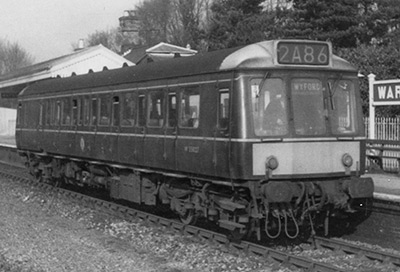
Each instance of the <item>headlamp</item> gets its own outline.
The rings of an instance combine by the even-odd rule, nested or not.
[[[353,158],[347,153],[345,153],[342,157],[342,162],[345,167],[349,167],[352,166],[353,162]]]

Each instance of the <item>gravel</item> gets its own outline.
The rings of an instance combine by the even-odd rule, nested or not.
[[[143,271],[178,272],[211,271],[216,272],[231,271],[279,272],[300,271],[299,269],[280,264],[258,256],[249,256],[240,251],[230,251],[224,245],[213,244],[192,236],[185,236],[162,227],[156,226],[140,220],[129,221],[97,210],[92,207],[59,195],[52,190],[48,191],[26,184],[0,178],[0,271],[26,271],[30,272],[49,271],[53,272],[62,271]],[[292,249],[292,253],[299,256],[314,258],[320,262],[335,263],[350,271],[398,271],[394,268],[359,259],[325,250],[315,250],[302,245]]]
[[[57,195],[54,191],[46,191],[42,189],[3,178],[0,183],[0,271],[133,271],[162,271],[169,272],[202,271],[255,271],[262,272],[277,271],[281,272],[296,271],[289,267],[281,267],[277,264],[258,257],[249,257],[238,251],[234,253],[230,252],[222,245],[212,245],[206,242],[190,236],[184,236],[161,227],[153,226],[141,221],[131,222],[104,213],[62,196]]]

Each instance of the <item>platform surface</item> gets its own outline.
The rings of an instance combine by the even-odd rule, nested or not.
[[[17,146],[16,145],[16,143],[15,136],[0,135],[0,144],[5,145]]]

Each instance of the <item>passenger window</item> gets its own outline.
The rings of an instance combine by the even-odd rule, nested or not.
[[[146,123],[145,120],[145,111],[146,107],[145,100],[145,96],[140,94],[138,102],[138,107],[139,121],[138,125],[142,127],[143,125],[144,127]]]
[[[126,93],[123,98],[122,103],[122,121],[121,125],[127,127],[131,127],[135,125],[136,119],[136,98],[134,94],[132,93]]]
[[[110,106],[109,99],[105,98],[101,98],[99,99],[100,103],[100,117],[98,125],[103,126],[108,126],[110,123]]]
[[[113,101],[112,108],[112,125],[115,126],[119,126],[120,115],[119,98],[118,96],[114,96],[112,100]]]
[[[78,115],[78,101],[77,99],[73,99],[72,102],[72,119],[71,117],[72,123],[70,124],[74,126],[77,125]]]
[[[50,116],[51,115],[50,119],[51,125],[58,125],[58,103],[60,102],[53,100],[51,101],[50,102],[51,112]]]
[[[62,120],[61,124],[64,125],[70,125],[71,119],[71,103],[69,99],[65,99],[67,100],[63,100],[61,104],[62,106],[62,111],[61,120]]]
[[[219,102],[218,123],[218,127],[221,129],[227,129],[229,124],[229,93],[227,89],[223,89],[225,90],[220,90],[219,97]]]
[[[95,126],[96,124],[98,112],[98,103],[97,98],[92,98],[91,103],[91,120],[90,125]]]
[[[162,127],[164,122],[164,95],[163,91],[155,91],[149,93],[149,98],[148,117],[148,121],[147,125],[151,127]]]
[[[181,103],[179,120],[179,124],[181,127],[192,128],[197,128],[199,125],[200,103],[200,96],[197,90],[184,90],[181,95]]]
[[[60,101],[56,101],[56,107],[55,124],[57,127],[60,123],[61,117],[61,103]]]
[[[176,127],[177,121],[177,100],[175,92],[168,95],[168,127]]]

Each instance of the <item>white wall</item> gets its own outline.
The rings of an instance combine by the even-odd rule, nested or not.
[[[0,135],[9,136],[13,136],[15,135],[16,115],[17,111],[14,109],[4,108],[0,107]]]

